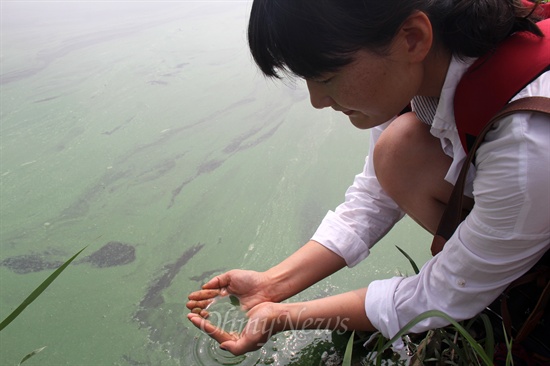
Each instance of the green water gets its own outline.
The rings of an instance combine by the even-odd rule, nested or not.
[[[72,264],[44,294],[0,334],[0,365],[15,365],[26,353],[43,346],[48,347],[25,365],[206,365],[229,364],[317,365],[321,354],[340,342],[327,332],[281,333],[260,351],[241,358],[232,358],[186,321],[185,297],[212,276],[230,268],[266,269],[282,260],[307,241],[326,212],[342,201],[344,192],[362,166],[368,147],[368,132],[355,130],[343,115],[311,108],[304,83],[265,81],[253,64],[246,45],[246,24],[250,2],[54,2],[36,2],[2,2],[0,126],[0,261],[29,255],[51,264],[65,260],[87,244],[83,257],[93,254],[108,242],[115,241],[135,246],[135,259],[131,263],[101,268],[88,263]],[[295,297],[305,299],[332,294],[367,285],[369,281],[411,271],[407,260],[396,251],[395,243],[407,251],[420,264],[429,257],[428,236],[406,219],[374,249],[372,256],[354,269],[346,269]],[[0,265],[0,319],[8,315],[52,270],[19,273]]]

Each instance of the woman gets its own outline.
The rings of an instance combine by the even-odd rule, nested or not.
[[[519,112],[502,120],[487,136],[476,157],[476,168],[469,180],[466,193],[471,199],[471,212],[447,243],[443,251],[426,263],[418,275],[371,282],[369,287],[334,296],[300,303],[279,303],[346,266],[353,266],[369,255],[370,248],[406,213],[431,233],[435,232],[465,156],[456,129],[452,104],[455,88],[462,75],[475,59],[494,49],[514,31],[539,32],[528,10],[515,0],[354,0],[254,0],[249,25],[249,44],[253,57],[264,74],[273,77],[289,74],[306,79],[312,105],[316,108],[330,107],[347,115],[353,125],[361,129],[372,128],[371,149],[364,169],[346,193],[346,201],[327,214],[311,240],[280,264],[264,272],[233,270],[213,279],[189,297],[188,307],[204,309],[216,295],[230,293],[237,295],[248,312],[249,322],[242,334],[230,334],[217,329],[199,314],[189,314],[190,321],[216,339],[224,350],[239,354],[258,349],[274,333],[288,329],[316,328],[379,331],[386,337],[392,337],[412,318],[428,310],[438,309],[459,320],[473,317],[487,306],[514,280],[530,269],[550,247],[548,196],[550,191],[550,124],[547,116]],[[550,96],[550,72],[545,72],[516,96]],[[443,319],[431,318],[417,324],[411,331],[418,332],[446,325]],[[413,111],[394,119],[411,102]]]

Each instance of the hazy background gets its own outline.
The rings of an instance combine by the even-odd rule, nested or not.
[[[368,132],[355,129],[343,115],[311,108],[303,82],[277,82],[264,79],[251,61],[245,38],[250,1],[2,1],[0,44],[0,262],[0,318],[6,317],[60,263],[88,244],[80,258],[90,257],[110,241],[133,247],[135,258],[119,265],[100,267],[86,260],[70,266],[44,294],[0,334],[0,364],[16,364],[26,353],[43,346],[49,347],[26,363],[30,365],[120,365],[305,364],[320,357],[308,354],[312,348],[334,354],[332,335],[322,332],[305,336],[289,332],[278,336],[262,350],[237,360],[220,351],[185,319],[187,294],[215,275],[231,268],[266,269],[283,259],[307,241],[326,212],[341,202],[345,190],[362,167],[368,148]],[[346,269],[297,296],[300,300],[328,295],[367,285],[369,281],[411,271],[408,262],[394,248],[395,243],[409,252],[420,265],[429,255],[428,237],[407,220],[374,249],[373,257],[351,270]],[[23,263],[28,270],[19,274],[9,263]]]

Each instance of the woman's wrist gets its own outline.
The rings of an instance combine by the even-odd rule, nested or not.
[[[332,274],[345,266],[345,260],[319,243],[314,241],[309,241],[296,252],[279,264],[264,272],[264,274],[271,298],[272,302],[281,302],[293,296],[317,282]]]
[[[279,265],[268,270],[263,273],[266,282],[265,291],[270,297],[269,301],[276,303],[283,301],[296,294],[294,291],[292,283],[291,274],[288,270],[286,270]]]

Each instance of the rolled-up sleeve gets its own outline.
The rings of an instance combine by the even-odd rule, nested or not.
[[[353,184],[346,190],[345,201],[334,210],[328,212],[311,239],[321,244],[345,259],[348,266],[352,267],[368,256],[373,245],[383,237],[404,215],[398,206],[382,189],[375,175],[372,159],[372,151],[377,140],[384,129],[390,122],[371,130],[369,154],[366,160],[363,171],[355,177]]]
[[[369,285],[365,301],[365,311],[372,324],[387,337],[392,337],[407,323],[419,314],[429,310],[441,310],[457,321],[473,317],[487,306],[513,281],[529,270],[544,254],[550,247],[550,128],[549,117],[541,114],[519,113],[502,120],[488,135],[476,155],[477,170],[473,188],[475,203],[473,210],[448,241],[443,250],[424,265],[418,275],[405,278],[399,277],[374,282]],[[444,319],[430,318],[419,323],[411,329],[413,333],[448,325]]]

